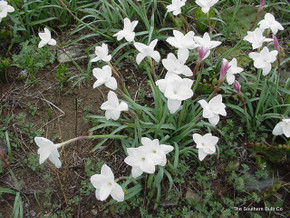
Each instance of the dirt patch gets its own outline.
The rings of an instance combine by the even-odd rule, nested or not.
[[[80,187],[88,188],[89,178],[86,168],[87,161],[93,165],[102,161],[107,163],[116,173],[116,177],[124,173],[129,173],[129,168],[123,161],[124,157],[121,155],[112,155],[115,151],[114,140],[111,140],[95,152],[90,152],[93,147],[98,143],[98,140],[91,140],[79,141],[69,145],[61,149],[62,168],[57,169],[47,160],[41,169],[35,171],[29,168],[25,165],[25,161],[33,154],[37,157],[37,146],[32,140],[32,136],[26,136],[24,128],[16,123],[9,123],[6,129],[11,132],[20,139],[20,146],[13,151],[13,160],[10,166],[12,169],[21,186],[21,194],[24,207],[24,215],[28,217],[49,216],[58,210],[62,210],[78,216],[90,217],[100,210],[99,203],[95,198],[93,189],[86,195],[80,192]],[[6,106],[1,110],[2,116],[10,117],[24,114],[23,123],[31,126],[31,128],[37,131],[43,131],[42,136],[50,139],[57,143],[79,136],[89,134],[88,130],[93,127],[92,123],[83,118],[90,114],[96,115],[100,113],[100,105],[107,100],[107,93],[109,90],[104,86],[95,89],[91,88],[94,81],[93,75],[90,82],[81,82],[68,94],[64,94],[69,90],[69,85],[61,90],[59,84],[55,79],[55,72],[59,65],[55,64],[48,70],[43,70],[37,74],[36,82],[31,83],[22,81],[11,81],[0,86],[0,95],[1,104]],[[130,94],[136,98],[138,89],[144,80],[144,76],[138,76],[134,75],[128,70],[123,70],[124,77],[129,74],[131,75],[130,79],[125,82],[130,82]],[[12,213],[14,199],[14,195],[4,194],[4,201],[0,202],[2,215],[8,218]],[[0,176],[1,180],[0,185],[13,190],[18,191],[9,173],[6,172]],[[76,70],[73,68],[68,69],[72,72]],[[92,171],[96,168],[92,166]]]

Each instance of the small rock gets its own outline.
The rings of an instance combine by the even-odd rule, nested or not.
[[[97,215],[98,213],[97,209],[92,209],[94,210],[91,210],[92,215]]]
[[[64,47],[65,52],[75,61],[80,61],[84,59],[87,59],[87,56],[83,54],[85,54],[85,48],[81,45],[71,45],[73,46],[69,46],[65,48]],[[63,51],[59,50],[57,52],[57,59],[59,63],[64,63],[71,62],[71,60]]]

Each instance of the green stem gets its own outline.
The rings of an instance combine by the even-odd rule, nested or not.
[[[152,70],[153,76],[155,81],[157,81],[157,75],[156,75],[154,63],[151,57],[147,58],[149,59],[150,66]]]
[[[264,96],[265,96],[265,94],[267,87],[267,85],[268,77],[267,80],[264,81],[263,89],[259,97],[259,99],[256,109],[255,113],[255,117],[256,117],[260,109],[262,102],[263,104],[267,103],[264,101],[266,100]]]
[[[262,69],[259,69],[258,71],[258,75],[255,85],[252,97],[255,97],[257,90],[260,80],[262,71]]]
[[[202,65],[200,71],[197,76],[197,80],[195,82],[194,86],[192,90],[194,91],[192,92],[195,92],[201,79],[202,75],[203,68],[204,66],[204,62],[202,62]]]
[[[212,30],[210,18],[209,12],[208,11],[207,16],[209,28],[209,34],[211,34]]]
[[[239,95],[239,96],[242,101],[243,106],[246,117],[245,115],[246,119],[247,132],[248,131],[250,131],[250,127],[251,127],[248,117],[249,116],[247,110],[246,103],[244,98],[243,95]]]

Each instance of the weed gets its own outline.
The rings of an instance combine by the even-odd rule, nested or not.
[[[19,54],[17,55],[13,55],[13,66],[15,66],[19,68],[20,69],[26,70],[29,76],[31,81],[33,81],[37,72],[48,64],[53,63],[55,59],[55,55],[50,51],[48,47],[40,49],[37,46],[37,39],[35,38],[30,39],[32,40],[28,40],[20,44],[21,50]]]

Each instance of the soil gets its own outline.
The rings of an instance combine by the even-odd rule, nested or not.
[[[107,93],[109,90],[104,86],[94,89],[92,88],[93,80],[88,82],[80,82],[70,93],[65,94],[69,89],[71,84],[67,84],[66,88],[60,89],[59,83],[55,79],[55,72],[59,64],[53,64],[51,68],[37,73],[36,82],[10,80],[9,83],[0,85],[0,103],[6,107],[1,111],[2,115],[7,117],[23,113],[27,115],[23,122],[27,124],[33,124],[32,128],[36,130],[43,130],[42,136],[52,140],[56,143],[68,140],[75,137],[89,134],[89,129],[93,127],[92,123],[84,120],[85,115],[95,115],[100,113],[100,105],[107,100]],[[117,175],[130,172],[129,166],[126,166],[123,161],[124,157],[119,155],[112,156],[115,150],[114,141],[112,140],[93,153],[89,151],[98,143],[98,140],[85,140],[76,142],[61,149],[62,168],[56,169],[48,160],[44,164],[44,168],[37,172],[35,172],[24,165],[24,161],[32,154],[37,155],[37,146],[25,132],[17,123],[10,123],[7,129],[12,132],[20,139],[21,146],[13,151],[13,160],[10,166],[21,186],[21,194],[24,207],[24,217],[39,217],[43,216],[48,217],[52,214],[51,209],[44,204],[49,200],[45,196],[45,190],[49,188],[52,192],[50,201],[59,205],[55,210],[65,210],[69,204],[69,200],[80,195],[80,189],[82,181],[88,181],[89,179],[85,172],[85,164],[89,157],[94,164],[101,161],[106,162]],[[70,207],[70,213],[77,217],[97,217],[97,213],[100,208],[93,192],[89,196],[85,196],[78,204]],[[11,217],[14,200],[14,195],[4,194],[4,200],[0,201],[2,217]],[[144,76],[132,76],[132,72],[128,70],[124,70],[123,74],[131,74],[131,79],[128,83],[132,84],[130,88],[130,95],[137,97],[139,88],[144,81]],[[17,189],[8,171],[0,175],[0,187],[5,187],[17,191]],[[46,179],[47,174],[51,174],[52,182]],[[74,67],[70,67],[69,72],[76,71]],[[18,69],[11,70],[8,75],[13,75],[13,71]]]

